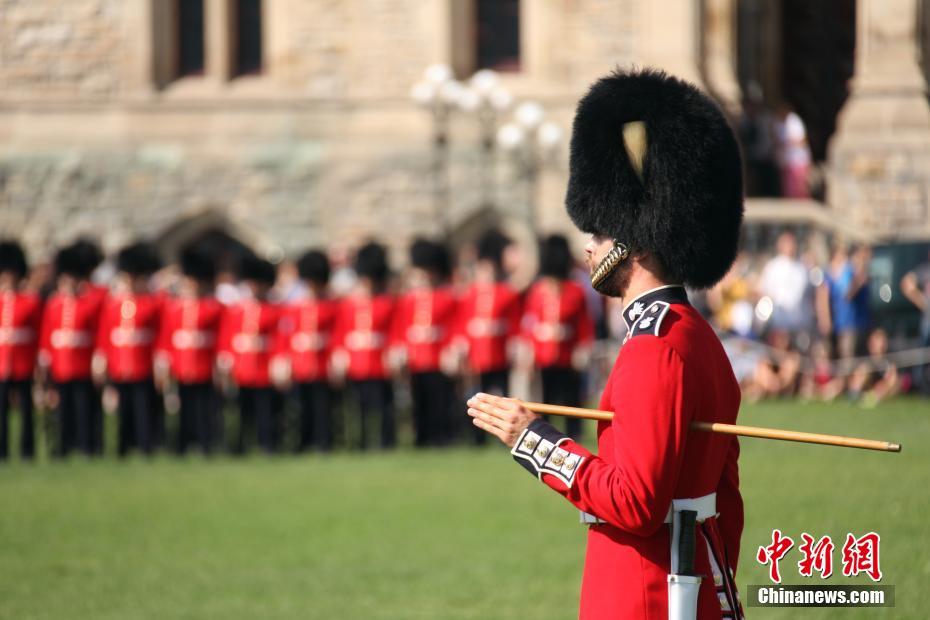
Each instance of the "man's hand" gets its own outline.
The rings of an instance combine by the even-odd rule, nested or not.
[[[531,422],[540,417],[523,407],[519,400],[482,393],[478,393],[467,401],[468,409],[467,414],[473,418],[473,424],[485,431],[497,437],[506,445],[512,448],[518,438]]]

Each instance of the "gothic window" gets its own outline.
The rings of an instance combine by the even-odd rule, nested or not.
[[[520,0],[475,0],[476,25],[475,34],[476,69],[487,68],[499,71],[519,71],[521,58],[520,49]]]
[[[263,67],[262,40],[262,0],[235,0],[232,13],[233,25],[233,58],[234,62],[233,73],[237,75],[261,74]]]
[[[177,33],[176,38],[178,47],[177,58],[177,69],[176,73],[178,77],[200,75],[204,74],[204,0],[179,0],[177,14]]]

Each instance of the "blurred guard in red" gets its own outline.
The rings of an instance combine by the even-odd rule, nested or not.
[[[157,427],[160,405],[153,378],[153,357],[160,326],[163,298],[150,291],[150,277],[161,268],[161,261],[155,248],[145,242],[138,242],[121,249],[116,258],[117,276],[112,290],[103,303],[97,338],[96,372],[104,372],[118,393],[118,413],[119,419],[118,454],[123,457],[133,447],[149,455],[154,447],[155,438],[160,435]]]
[[[419,238],[410,247],[410,290],[399,299],[393,327],[393,340],[404,355],[410,376],[413,415],[415,428],[415,444],[420,447],[440,444],[450,438],[450,405],[453,389],[452,379],[443,371],[444,356],[454,330],[457,307],[455,296],[447,284],[451,273],[450,255],[443,245]]]
[[[567,207],[574,224],[593,236],[586,249],[593,285],[605,295],[622,297],[628,332],[604,391],[599,408],[615,412],[613,421],[598,424],[598,454],[592,453],[513,400],[478,395],[468,402],[476,425],[498,436],[528,471],[583,511],[582,520],[589,527],[580,616],[590,620],[668,618],[671,610],[684,609],[674,620],[742,617],[734,580],[744,512],[738,486],[736,437],[689,430],[692,421],[734,423],[741,392],[716,333],[689,303],[684,287],[709,288],[727,272],[735,257],[742,214],[742,173],[738,146],[722,112],[706,95],[690,85],[657,71],[614,73],[597,82],[579,104],[574,123]],[[674,539],[685,531],[689,512],[696,517],[694,571],[681,570],[686,552]]]
[[[270,366],[280,315],[280,306],[269,301],[268,295],[276,280],[276,271],[274,265],[253,255],[247,255],[239,263],[238,276],[248,292],[243,300],[226,310],[221,326],[218,351],[220,365],[229,372],[238,389],[238,401],[240,416],[238,451],[243,454],[247,446],[246,436],[254,432],[257,443],[265,452],[274,452],[278,449],[281,405],[280,395],[272,385],[270,374]]]
[[[60,432],[58,454],[63,457],[76,448],[88,455],[102,453],[103,443],[102,412],[99,392],[92,378],[92,361],[100,315],[106,289],[92,284],[88,279],[102,258],[99,248],[91,241],[81,240],[58,251],[54,263],[57,280],[57,288],[45,305],[40,336],[39,364],[49,375],[57,396],[59,427]]]
[[[168,371],[176,383],[180,405],[176,450],[182,454],[195,442],[205,454],[213,450],[216,438],[218,422],[217,415],[218,397],[213,380],[219,328],[224,308],[213,295],[216,275],[216,268],[212,257],[196,247],[187,247],[182,250],[180,261],[182,276],[176,298],[166,300],[160,329],[156,370],[160,377],[160,382],[164,384]]]
[[[330,386],[328,369],[331,340],[339,304],[327,296],[327,288],[330,275],[330,263],[325,254],[317,250],[309,250],[297,262],[298,274],[305,284],[307,292],[305,297],[292,303],[283,310],[279,326],[277,356],[272,365],[286,364],[290,380],[295,386],[300,408],[299,450],[304,451],[312,447],[325,451],[331,450],[333,443],[332,412],[332,391]]]
[[[509,376],[513,354],[513,346],[520,332],[521,308],[520,296],[504,281],[503,258],[504,252],[512,241],[496,230],[489,230],[478,241],[478,261],[476,267],[474,283],[465,291],[460,301],[457,332],[457,341],[466,347],[468,364],[471,371],[478,375],[481,392],[503,395],[509,392]],[[483,443],[485,439],[484,433],[477,433],[476,443]]]
[[[21,285],[28,269],[24,251],[15,241],[1,241],[0,246],[0,460],[7,459],[9,438],[8,430],[9,412],[14,399],[21,414],[20,455],[22,459],[31,459],[34,454],[33,398],[32,393],[42,311],[42,303],[38,295],[23,290]]]
[[[522,323],[523,335],[532,343],[535,363],[541,374],[543,398],[546,403],[579,407],[582,399],[581,370],[587,366],[594,333],[593,321],[587,307],[585,293],[579,284],[570,279],[573,262],[568,241],[562,235],[553,235],[543,240],[540,246],[540,277],[527,292]],[[567,434],[577,439],[581,430],[580,418],[568,418],[566,425]]]
[[[341,303],[336,328],[332,361],[335,376],[349,379],[349,387],[359,408],[360,432],[360,448],[367,449],[370,426],[373,418],[380,417],[380,447],[389,448],[395,445],[395,427],[392,389],[386,359],[391,322],[396,301],[386,290],[388,270],[385,247],[371,241],[358,250],[355,262],[355,269],[358,279],[356,287]]]

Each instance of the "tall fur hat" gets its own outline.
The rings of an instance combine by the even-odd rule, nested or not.
[[[118,252],[116,259],[117,270],[134,276],[148,276],[162,268],[162,261],[155,247],[150,243],[139,241],[126,246]]]
[[[272,263],[257,256],[251,253],[246,253],[240,260],[237,267],[237,276],[240,280],[247,281],[252,281],[271,286],[275,283],[277,276],[276,268]]]
[[[627,246],[631,254],[649,252],[659,260],[668,280],[698,288],[713,286],[728,270],[736,254],[743,209],[742,169],[738,143],[721,110],[709,97],[691,85],[654,69],[631,71],[617,71],[595,83],[578,105],[571,138],[570,175],[566,201],[569,216],[581,231],[608,236]]]
[[[186,276],[201,282],[213,282],[216,277],[216,264],[214,259],[208,252],[193,245],[188,245],[181,250],[180,259],[180,265],[182,273]]]
[[[297,260],[297,268],[300,278],[304,280],[324,285],[329,281],[331,270],[330,262],[325,253],[318,250],[308,250]]]
[[[436,274],[444,279],[451,274],[451,263],[449,253],[446,247],[443,244],[420,238],[414,241],[410,248],[410,261],[413,266]]]
[[[99,246],[95,243],[87,239],[81,239],[59,250],[55,257],[54,264],[56,273],[69,275],[81,279],[88,279],[102,260],[103,256]]]
[[[24,277],[28,270],[28,266],[24,252],[19,243],[13,240],[4,240],[0,242],[0,272],[12,272],[19,278]]]
[[[502,266],[503,254],[507,247],[512,243],[511,239],[496,229],[489,229],[480,237],[477,243],[477,251],[479,260],[485,260],[493,262],[498,267]]]
[[[389,271],[387,263],[387,257],[385,247],[376,242],[369,242],[364,245],[357,251],[355,261],[355,270],[358,276],[362,277],[366,277],[377,283],[384,283],[387,279]]]
[[[553,277],[566,280],[570,275],[573,261],[569,243],[564,236],[554,233],[540,242],[540,265],[539,269],[540,275]]]

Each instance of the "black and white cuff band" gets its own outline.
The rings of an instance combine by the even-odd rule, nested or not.
[[[559,446],[570,439],[570,438],[542,419],[537,419],[532,422],[520,436],[511,451],[516,461],[540,480],[543,473],[553,475],[570,488],[577,472],[584,460],[582,456],[569,451]]]

